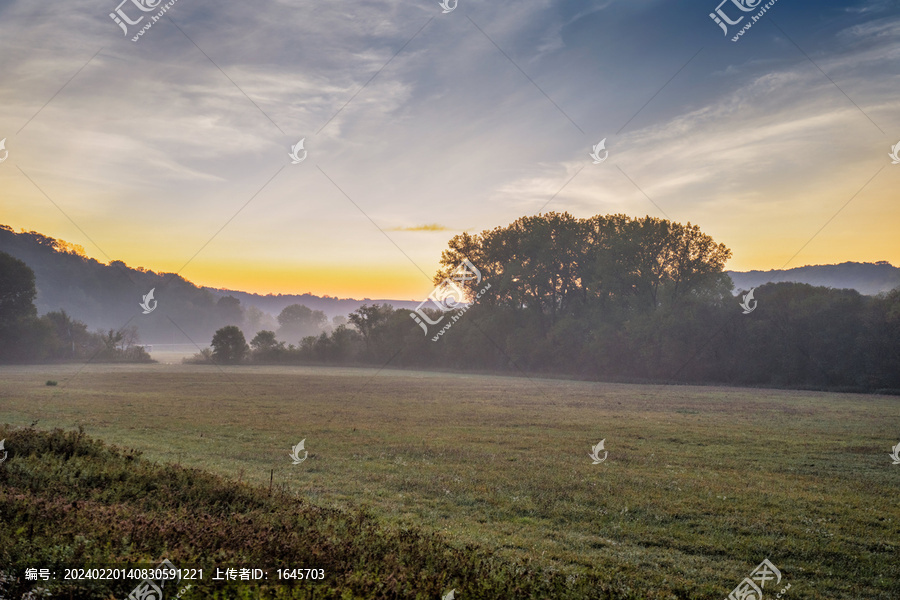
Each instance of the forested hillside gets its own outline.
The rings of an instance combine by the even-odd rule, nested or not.
[[[37,291],[35,305],[39,314],[62,310],[92,329],[117,329],[129,326],[137,327],[141,341],[148,344],[191,344],[191,339],[201,346],[207,345],[215,330],[227,324],[240,325],[249,335],[261,329],[278,327],[277,317],[287,306],[301,304],[329,318],[347,314],[370,300],[323,298],[311,295],[262,295],[203,288],[177,275],[130,267],[119,260],[106,265],[86,256],[81,247],[34,232],[15,233],[9,226],[0,225],[0,250],[25,262],[34,272]],[[145,315],[140,306],[142,299],[152,288],[160,309]],[[415,306],[410,302],[391,302],[398,306]],[[289,341],[298,344],[300,337]],[[319,329],[303,333],[318,333]]]
[[[881,261],[874,263],[846,262],[833,265],[812,265],[783,270],[761,271],[757,270],[744,272],[727,271],[737,288],[748,289],[768,283],[787,282],[802,283],[839,289],[853,289],[865,295],[874,295],[900,287],[900,269],[885,261]]]

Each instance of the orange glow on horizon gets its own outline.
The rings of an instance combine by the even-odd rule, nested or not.
[[[395,262],[357,261],[347,264],[313,264],[307,261],[294,263],[283,257],[274,262],[247,256],[242,260],[202,253],[185,267],[181,253],[174,243],[165,248],[157,248],[152,263],[147,260],[147,249],[137,244],[131,247],[120,245],[110,259],[121,260],[133,268],[141,267],[159,273],[177,272],[184,267],[181,276],[198,286],[232,290],[263,295],[271,294],[300,295],[307,293],[322,297],[419,301],[425,298],[434,287],[431,280],[400,254]],[[724,227],[712,237],[732,249],[734,255],[726,266],[727,270],[739,271],[788,269],[811,265],[886,261],[896,266],[900,265],[900,242],[885,246],[883,240],[892,238],[892,223],[897,222],[889,215],[878,223],[868,222],[864,215],[847,211],[839,225],[822,231],[791,261],[791,256],[805,244],[819,225],[811,221],[800,230],[790,223],[774,224],[767,230],[736,227]],[[35,231],[64,242],[84,247],[85,255],[106,265],[107,258],[68,224],[54,220],[52,213],[23,223],[4,222],[16,231]],[[430,277],[438,269],[436,256],[434,263],[420,265]],[[711,222],[708,229],[715,229],[720,223]]]
[[[391,266],[370,268],[358,265],[331,266],[315,265],[304,265],[291,268],[287,266],[267,266],[261,268],[250,264],[237,266],[233,264],[223,265],[208,264],[193,270],[196,274],[197,285],[261,294],[300,294],[308,293],[318,296],[329,296],[339,298],[413,300],[420,296],[424,299],[434,286],[417,270],[399,271]]]

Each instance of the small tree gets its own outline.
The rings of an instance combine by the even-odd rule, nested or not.
[[[51,349],[51,356],[58,358],[76,358],[84,353],[84,348],[90,344],[91,335],[87,330],[86,324],[71,317],[64,310],[47,312],[42,318],[45,322],[49,323],[56,335],[57,341]]]
[[[285,343],[277,341],[274,331],[262,330],[257,333],[250,343],[252,350],[252,359],[260,361],[270,361],[280,358],[285,352]]]
[[[219,298],[216,304],[215,311],[216,317],[219,323],[239,323],[243,321],[244,317],[243,310],[240,303],[240,300],[230,295]]]
[[[365,343],[367,352],[374,352],[376,343],[381,339],[380,335],[394,312],[393,307],[387,304],[368,306],[364,304],[349,315],[349,320],[362,337]]]
[[[111,329],[106,334],[100,333],[102,344],[102,349],[98,356],[99,358],[107,360],[115,360],[119,352],[119,344],[123,338],[122,332]]]
[[[284,340],[299,339],[311,335],[317,335],[326,327],[328,320],[324,312],[317,310],[313,310],[303,305],[293,304],[284,308],[278,316],[277,320],[280,326],[277,333],[279,338]]]
[[[361,336],[356,330],[348,328],[346,325],[341,324],[333,332],[331,338],[333,345],[333,350],[334,358],[339,361],[345,361],[350,359],[359,349]]]
[[[278,344],[275,333],[273,331],[263,330],[257,333],[255,337],[251,340],[250,344],[254,351],[258,351],[264,353],[273,350]]]
[[[242,332],[237,326],[229,325],[216,331],[211,343],[213,350],[212,356],[215,361],[220,363],[233,364],[241,362],[246,356],[249,351],[249,347]]]
[[[274,332],[278,327],[278,322],[268,313],[264,312],[255,306],[251,305],[244,311],[244,325],[242,328],[246,335],[251,335],[255,332],[265,330]]]

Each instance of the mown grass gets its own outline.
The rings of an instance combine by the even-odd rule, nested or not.
[[[724,388],[621,385],[393,371],[260,367],[104,366],[4,367],[0,372],[0,420],[22,426],[38,419],[38,427],[83,425],[87,432],[113,443],[140,449],[150,460],[175,462],[266,487],[274,471],[274,489],[322,507],[353,510],[360,505],[388,531],[407,526],[435,532],[457,549],[474,544],[502,560],[530,560],[529,574],[569,576],[567,591],[535,592],[537,597],[722,598],[767,556],[782,570],[790,598],[883,599],[900,597],[900,508],[895,500],[900,470],[886,455],[900,439],[897,397]],[[603,437],[610,454],[607,462],[592,466],[587,451]],[[287,453],[303,437],[311,457],[300,465],[291,466]],[[458,588],[458,598],[506,597],[501,584],[498,594],[471,586]],[[61,381],[56,389],[42,385],[48,376]],[[420,593],[439,598],[438,586]]]
[[[183,598],[432,598],[453,586],[467,589],[468,597],[580,597],[589,590],[583,580],[575,591],[563,578],[491,558],[476,548],[450,548],[439,536],[411,528],[387,529],[364,510],[345,512],[317,507],[308,502],[176,465],[160,465],[141,459],[136,453],[118,451],[77,432],[0,428],[15,454],[0,469],[0,513],[4,526],[0,532],[0,598],[36,597],[93,599],[124,598],[139,580],[64,580],[66,568],[142,565],[166,558],[179,568],[202,567],[207,573],[202,581],[192,581]],[[216,584],[211,573],[215,567],[249,567],[322,568],[326,578],[318,583],[283,585]],[[25,569],[38,566],[56,575],[49,584],[25,580]],[[607,590],[590,596],[609,597]]]

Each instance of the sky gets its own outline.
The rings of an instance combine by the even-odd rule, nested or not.
[[[900,263],[900,168],[889,156],[900,134],[900,5],[886,0],[851,1],[776,0],[763,14],[760,0],[671,2],[644,0],[447,0],[448,13],[436,0],[306,1],[178,0],[135,41],[131,40],[163,7],[159,0],[74,0],[61,4],[0,0],[0,160],[0,223],[80,244],[91,257],[180,275],[200,285],[262,293],[300,293],[361,298],[423,299],[429,294],[441,254],[451,236],[507,225],[521,216],[563,210],[579,217],[615,213],[691,222],[732,250],[731,270],[774,269],[852,261]],[[732,22],[727,33],[709,16],[718,8]],[[124,30],[109,16],[118,10],[135,24]],[[596,165],[589,153],[603,139],[605,146]],[[289,152],[302,139],[304,144],[295,165]]]

